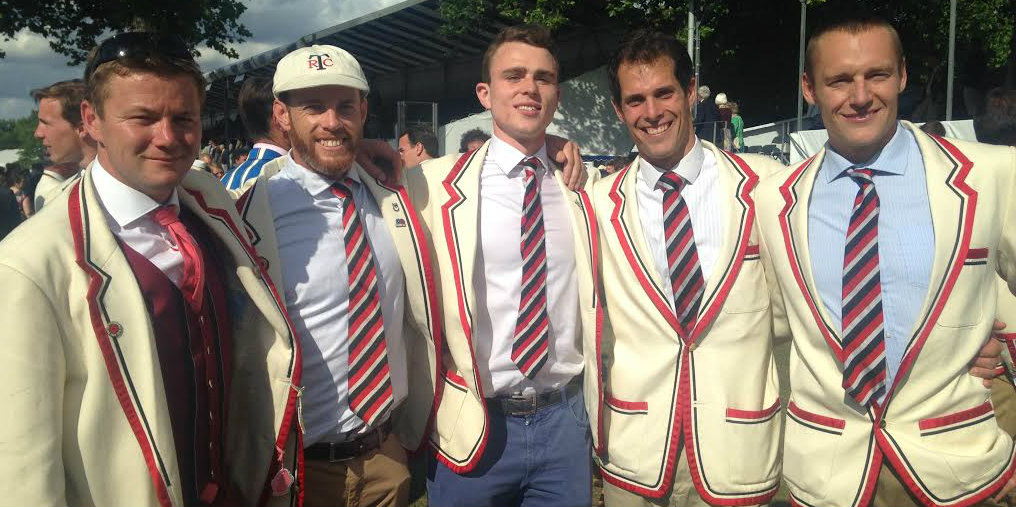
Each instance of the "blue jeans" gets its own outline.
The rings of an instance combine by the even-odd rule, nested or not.
[[[583,397],[581,391],[557,404],[543,408],[528,416],[506,416],[496,403],[487,403],[491,426],[485,451],[475,469],[470,473],[459,475],[449,469],[431,454],[428,460],[428,498],[430,507],[509,507],[587,507],[591,505],[591,439]]]

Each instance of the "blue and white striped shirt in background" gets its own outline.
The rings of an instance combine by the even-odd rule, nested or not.
[[[260,173],[263,166],[268,162],[286,154],[286,150],[274,145],[266,143],[256,143],[249,152],[247,160],[240,165],[228,171],[221,180],[226,188],[230,190],[238,190],[243,186],[244,182],[257,177]]]

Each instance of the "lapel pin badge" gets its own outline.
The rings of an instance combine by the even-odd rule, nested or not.
[[[114,339],[118,339],[123,333],[123,327],[120,323],[115,321],[111,321],[107,326],[107,333],[110,337]]]
[[[394,212],[398,212],[400,211],[400,207],[398,203],[394,202],[392,204],[392,208]]]

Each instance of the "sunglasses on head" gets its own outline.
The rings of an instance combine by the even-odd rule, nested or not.
[[[87,66],[85,72],[85,81],[89,78],[100,65],[123,58],[133,58],[154,55],[159,55],[188,60],[192,60],[193,56],[183,39],[175,35],[160,35],[148,32],[128,32],[115,35],[106,39],[99,44],[95,57]]]

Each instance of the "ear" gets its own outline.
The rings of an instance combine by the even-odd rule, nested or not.
[[[82,123],[80,128],[89,136],[99,144],[105,143],[101,134],[102,119],[91,103],[87,100],[81,101],[81,113]]]
[[[292,127],[291,120],[289,114],[288,109],[284,103],[277,99],[273,103],[273,118],[278,124],[283,132],[288,134]]]
[[[906,87],[907,79],[907,75],[906,62],[904,58],[900,65],[900,70],[901,80],[899,88],[899,92],[902,93]]]
[[[422,156],[424,151],[424,147],[422,143],[417,143],[414,147],[415,152],[417,157],[418,157]]]
[[[365,124],[365,122],[368,112],[368,102],[366,97],[362,97],[360,105],[361,115],[360,119],[361,127]]]
[[[696,104],[698,100],[697,87],[696,78],[692,77],[689,79],[689,83],[685,92],[687,96],[686,99],[686,104],[689,111],[693,109]]]
[[[489,110],[491,109],[490,94],[490,84],[483,82],[477,83],[475,90],[478,100],[485,109]]]
[[[814,105],[816,103],[815,96],[815,91],[811,80],[806,72],[801,75],[802,89],[803,97],[810,105]]]
[[[625,124],[625,119],[621,108],[616,102],[612,100],[611,102],[615,113],[619,121],[620,121]]]

